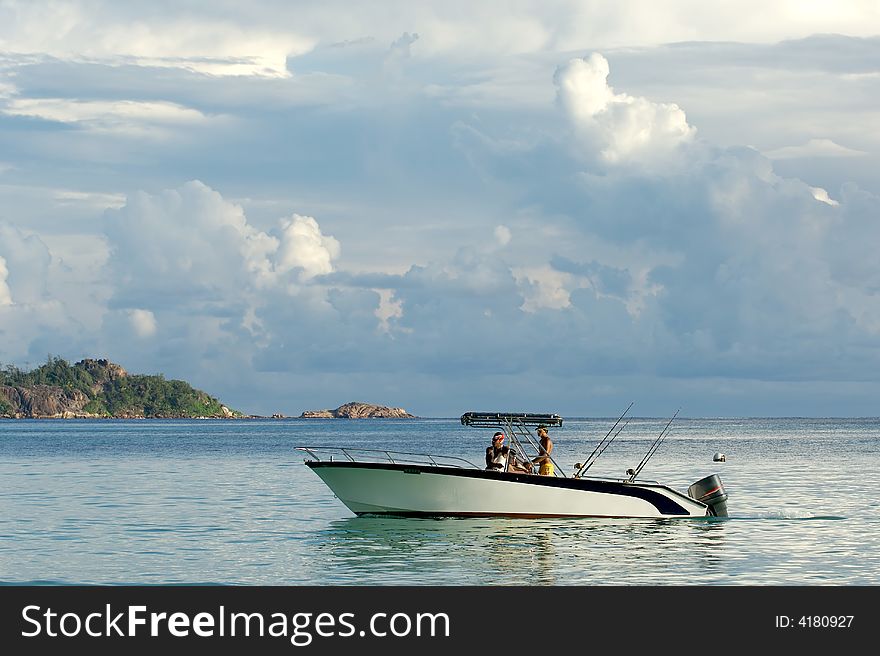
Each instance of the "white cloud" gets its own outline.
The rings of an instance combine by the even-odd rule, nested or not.
[[[197,181],[192,181],[175,190],[166,190],[156,196],[141,192],[131,196],[121,209],[107,211],[105,227],[111,252],[110,265],[121,282],[116,293],[135,302],[147,295],[169,293],[182,298],[197,298],[203,301],[223,299],[236,303],[245,301],[252,294],[286,284],[289,273],[296,272],[296,280],[302,282],[333,271],[333,260],[340,255],[340,243],[331,236],[323,234],[317,221],[312,217],[295,214],[279,221],[277,236],[258,229],[250,223],[242,207],[226,200],[216,191]]]
[[[399,319],[403,316],[402,304],[400,299],[395,298],[393,290],[383,289],[375,289],[380,297],[379,306],[374,313],[379,320],[379,330],[386,333],[392,333],[392,321]]]
[[[165,102],[101,101],[77,101],[55,98],[41,98],[39,99],[17,99],[9,102],[4,111],[9,115],[28,116],[68,123],[87,121],[106,121],[111,118],[142,120],[160,122],[191,123],[204,120],[205,116],[200,112],[171,103]]]
[[[141,338],[146,338],[154,336],[157,331],[157,324],[155,316],[151,311],[143,309],[132,309],[128,311],[129,320],[134,333]]]
[[[810,187],[810,191],[811,191],[814,198],[819,201],[827,204],[833,206],[839,205],[839,202],[831,198],[826,190],[822,188],[816,187]]]
[[[515,272],[523,299],[520,308],[525,312],[532,314],[544,309],[561,310],[567,308],[571,305],[570,291],[573,286],[570,276],[547,267],[518,269]]]
[[[7,99],[14,96],[17,90],[13,84],[0,80],[0,99]]]
[[[19,303],[13,296],[14,303],[9,305],[0,305],[0,338],[2,358],[5,362],[29,363],[37,363],[44,359],[48,353],[82,353],[83,340],[64,303],[58,300],[50,300],[26,304]]]
[[[503,225],[497,225],[494,230],[494,236],[497,242],[501,246],[505,246],[511,241],[512,235],[510,230],[507,226]]]
[[[867,152],[842,146],[829,139],[811,139],[806,143],[800,146],[788,146],[769,151],[764,153],[768,158],[776,160],[815,157],[831,158],[846,157],[856,157],[865,156]]]
[[[84,61],[132,61],[140,65],[184,68],[212,75],[256,75],[282,77],[286,75],[286,58],[289,54],[304,52],[313,47],[315,40],[281,28],[277,22],[266,20],[262,25],[242,24],[221,15],[211,17],[210,12],[201,12],[188,16],[173,16],[165,12],[137,11],[107,3],[74,2],[61,5],[53,2],[5,2],[5,29],[0,29],[5,51],[26,53],[41,52],[60,58]]]
[[[175,190],[166,190],[157,196],[141,192],[131,196],[124,207],[106,212],[105,228],[111,251],[110,265],[118,279],[117,293],[139,305],[143,296],[162,293],[205,300],[224,298],[235,300],[243,298],[250,289],[271,284],[275,277],[271,258],[278,249],[279,240],[249,224],[241,207],[228,202],[220,194],[198,181],[192,181]]]
[[[48,273],[51,260],[50,252],[43,241],[36,234],[28,234],[8,222],[0,221],[0,257],[4,257],[6,268],[5,283],[13,300],[19,304],[38,304],[47,298]]]
[[[293,269],[301,269],[300,279],[309,279],[321,274],[326,274],[333,271],[332,261],[340,256],[340,244],[334,237],[323,235],[317,221],[312,217],[295,214],[291,218],[282,220],[280,224],[281,239],[277,254],[274,259],[274,269],[279,273],[285,273]]]
[[[92,267],[93,254],[86,252],[98,240],[93,234],[85,240],[78,235],[44,237],[31,231],[25,231],[7,222],[0,221],[0,361],[25,363],[38,361],[50,353],[81,355],[89,351],[85,344],[94,341],[106,310],[107,285]],[[82,255],[71,258],[70,263],[51,250],[48,244],[58,242]]]
[[[117,193],[111,193],[91,192],[75,190],[61,189],[44,190],[43,193],[49,192],[56,203],[60,206],[80,205],[97,209],[103,209],[112,208],[117,209],[125,205],[126,198],[123,194]]]
[[[861,318],[867,316],[880,317],[880,260],[877,256],[877,245],[880,241],[880,195],[869,193],[852,184],[843,185],[839,206],[833,207],[834,220],[822,242],[835,292],[846,290],[846,294],[840,294],[838,300],[850,315]]]
[[[213,121],[223,121],[223,117],[209,117],[197,110],[168,102],[114,101],[86,101],[57,98],[44,98],[36,99],[20,98],[8,102],[0,111],[11,116],[23,116],[82,126],[93,132],[126,134],[134,136],[169,137],[174,134],[173,128],[180,130]]]
[[[655,103],[646,99],[615,92],[607,83],[609,72],[608,61],[600,54],[594,53],[582,59],[574,59],[557,69],[554,79],[558,90],[558,99],[578,135],[587,157],[593,157],[592,148],[598,149],[604,162],[615,164],[638,163],[659,163],[663,166],[669,166],[669,158],[678,147],[691,142],[696,132],[687,122],[684,112],[675,104]]]
[[[5,305],[11,305],[13,302],[10,289],[7,283],[8,271],[5,259],[0,255],[0,306]]]

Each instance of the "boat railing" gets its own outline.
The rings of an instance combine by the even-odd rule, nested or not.
[[[368,449],[352,447],[321,447],[296,447],[297,450],[307,453],[313,461],[324,462],[344,461],[353,462],[373,462],[397,464],[414,464],[447,467],[479,469],[476,465],[466,459],[452,456],[402,452],[377,449]]]
[[[606,481],[611,482],[629,484],[633,482],[628,477],[600,476],[589,475],[587,476],[578,477],[578,480]],[[660,485],[659,481],[653,480],[638,481],[638,485]]]

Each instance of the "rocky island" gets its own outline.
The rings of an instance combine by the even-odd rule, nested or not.
[[[31,371],[23,371],[11,365],[0,370],[0,417],[9,418],[226,418],[243,417],[241,413],[230,409],[215,398],[181,380],[167,380],[161,375],[131,375],[121,366],[104,359],[84,359],[72,365],[59,357],[49,357],[45,364]]]
[[[408,413],[402,408],[390,407],[359,402],[349,402],[333,410],[304,411],[299,418],[342,418],[349,419],[372,418],[418,418]]]

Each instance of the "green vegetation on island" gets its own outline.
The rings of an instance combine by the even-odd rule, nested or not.
[[[46,364],[26,372],[10,364],[0,369],[0,416],[19,418],[62,418],[85,417],[126,418],[189,418],[212,417],[222,418],[241,417],[241,413],[228,408],[217,399],[183,381],[166,379],[161,375],[130,375],[121,366],[104,359],[86,359],[71,365],[62,358],[49,356]]]

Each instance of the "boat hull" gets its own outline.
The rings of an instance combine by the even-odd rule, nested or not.
[[[589,478],[576,479],[436,466],[379,463],[306,461],[308,465],[352,512],[359,515],[438,516],[585,517],[702,517],[709,514],[707,506],[664,485]]]

